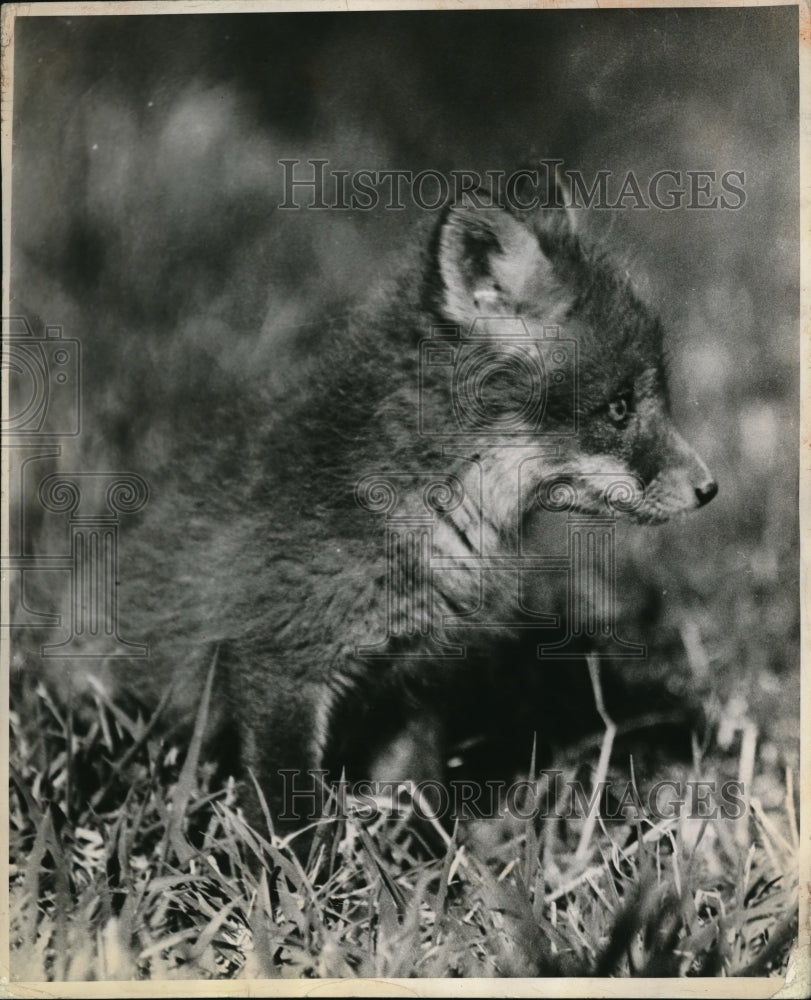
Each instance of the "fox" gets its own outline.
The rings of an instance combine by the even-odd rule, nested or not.
[[[243,773],[253,775],[275,818],[289,816],[289,774],[395,778],[437,776],[447,753],[440,708],[478,674],[497,671],[521,626],[548,627],[539,599],[528,602],[515,584],[516,560],[543,548],[541,499],[563,483],[569,510],[586,517],[606,514],[606,482],[633,484],[637,499],[618,515],[638,524],[659,524],[705,506],[719,490],[709,469],[672,423],[665,368],[663,323],[634,289],[631,279],[557,206],[525,211],[466,198],[448,206],[397,272],[348,315],[282,344],[261,389],[248,391],[211,372],[205,426],[183,427],[183,413],[173,414],[176,441],[154,473],[151,500],[122,544],[119,605],[125,632],[148,642],[149,660],[93,668],[105,684],[152,708],[170,688],[167,714],[174,722],[193,720],[209,673],[214,678],[208,725]]]

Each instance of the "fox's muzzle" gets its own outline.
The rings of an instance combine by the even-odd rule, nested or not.
[[[690,444],[671,426],[659,442],[662,457],[656,474],[647,485],[645,502],[640,513],[646,514],[655,520],[665,520],[673,516],[700,508],[710,502],[718,492],[718,485],[707,466]]]

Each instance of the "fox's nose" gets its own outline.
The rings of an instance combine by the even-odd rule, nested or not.
[[[704,506],[714,498],[718,491],[718,484],[713,480],[709,480],[700,486],[695,488],[695,492],[699,506]]]

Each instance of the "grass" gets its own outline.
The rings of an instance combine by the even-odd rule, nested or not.
[[[11,796],[11,965],[16,981],[329,977],[700,976],[781,975],[797,931],[797,844],[793,775],[778,775],[774,761],[755,758],[750,808],[744,820],[656,818],[639,809],[612,821],[600,817],[584,832],[585,819],[470,821],[442,834],[443,849],[425,850],[419,826],[383,813],[370,822],[350,813],[318,823],[307,858],[271,829],[249,829],[239,810],[239,784],[218,778],[193,739],[186,753],[157,735],[144,720],[105,700],[101,692],[79,710],[64,709],[40,681],[18,676],[13,698]],[[744,730],[725,752],[718,744],[683,767],[668,766],[665,777],[722,781],[751,769],[753,743]],[[647,786],[633,777],[632,763],[610,760],[609,719],[603,743],[554,762],[568,779],[582,773],[586,761],[592,783],[603,777],[628,778],[644,802]]]

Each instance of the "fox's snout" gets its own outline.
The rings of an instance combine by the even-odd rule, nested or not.
[[[695,450],[671,424],[666,434],[660,436],[658,451],[660,458],[658,470],[646,486],[644,504],[640,514],[654,520],[665,520],[673,516],[703,507],[718,494],[718,484],[707,466]]]

